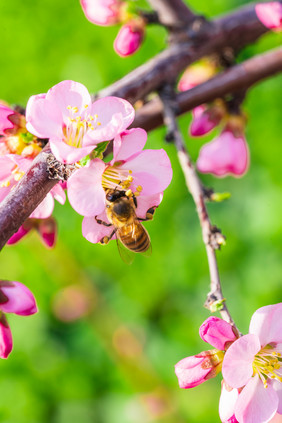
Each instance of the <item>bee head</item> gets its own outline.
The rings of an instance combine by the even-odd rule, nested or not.
[[[124,197],[126,197],[126,195],[125,191],[115,190],[109,190],[106,195],[106,200],[110,202],[114,202],[118,199]]]

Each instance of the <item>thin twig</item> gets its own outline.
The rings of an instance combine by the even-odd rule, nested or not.
[[[220,248],[221,242],[223,236],[217,228],[211,224],[207,209],[205,202],[205,193],[201,182],[198,176],[182,137],[176,121],[175,106],[171,87],[167,86],[160,92],[160,97],[163,103],[164,122],[167,127],[169,140],[174,142],[177,150],[179,160],[185,179],[188,190],[191,194],[195,204],[202,230],[202,235],[206,250],[208,261],[210,276],[210,286],[211,290],[208,296],[206,303],[207,308],[211,309],[211,306],[217,301],[220,305],[220,311],[222,318],[231,324],[236,329],[237,329],[226,305],[222,292],[215,250]]]
[[[186,5],[182,0],[147,0],[153,9],[157,12],[159,21],[161,24],[171,29],[171,30],[180,29],[191,22],[195,16],[194,14]]]

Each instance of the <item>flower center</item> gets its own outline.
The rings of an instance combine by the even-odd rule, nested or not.
[[[108,166],[105,170],[102,176],[102,186],[104,190],[111,189],[125,191],[128,196],[132,195],[131,185],[134,179],[132,175],[132,170],[120,169],[115,165],[111,166]],[[143,188],[139,184],[134,193],[135,196],[139,196]]]
[[[281,352],[275,348],[270,344],[260,350],[258,354],[256,354],[253,362],[253,366],[254,374],[258,374],[263,383],[265,388],[268,388],[267,379],[275,379],[282,383],[282,361]]]
[[[11,184],[11,182],[17,182],[22,178],[25,173],[26,172],[21,171],[18,165],[15,165],[15,166],[12,171],[10,176],[0,184],[0,188],[5,187],[9,187]]]
[[[64,137],[64,141],[69,145],[77,148],[81,148],[83,143],[83,139],[85,135],[89,130],[93,130],[98,129],[96,128],[102,124],[98,120],[98,115],[93,116],[86,113],[86,111],[82,113],[82,116],[78,115],[79,109],[75,106],[73,107],[69,105],[67,108],[69,112],[68,123],[63,128]],[[84,108],[87,109],[88,105],[85,105]]]

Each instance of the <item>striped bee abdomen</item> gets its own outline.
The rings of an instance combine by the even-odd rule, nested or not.
[[[118,237],[125,247],[134,252],[144,252],[148,250],[150,246],[150,238],[146,230],[140,222],[136,220],[133,224],[124,226],[118,230]]]

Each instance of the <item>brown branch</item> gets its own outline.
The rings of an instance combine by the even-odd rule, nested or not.
[[[119,81],[99,93],[99,97],[110,95],[120,96],[132,102],[144,98],[147,94],[160,88],[162,84],[174,81],[180,71],[190,63],[205,55],[216,52],[221,53],[222,48],[230,46],[236,50],[245,45],[254,41],[267,30],[257,19],[253,6],[249,6],[217,20],[212,23],[206,23],[193,37],[189,42],[176,44],[166,50]],[[0,205],[0,248],[1,250],[7,241],[19,228],[24,221],[44,198],[57,181],[49,180],[48,168],[46,160],[49,153],[46,150],[39,154],[28,172]]]
[[[184,175],[187,187],[194,201],[202,230],[202,237],[205,245],[208,261],[210,276],[210,283],[211,291],[208,295],[208,299],[206,303],[207,307],[211,310],[212,305],[218,301],[220,305],[219,310],[223,319],[230,323],[236,329],[237,329],[227,307],[222,293],[219,273],[217,263],[215,250],[220,248],[221,242],[224,238],[218,229],[212,225],[210,220],[205,202],[205,193],[201,182],[198,176],[188,151],[185,145],[178,127],[174,110],[176,105],[172,99],[170,90],[163,90],[160,95],[163,106],[164,122],[168,129],[168,135],[170,140],[174,142],[178,154],[178,158]]]
[[[200,26],[199,30],[192,34],[189,33],[190,41],[175,44],[170,47],[124,77],[110,86],[102,90],[98,93],[98,97],[115,96],[125,98],[132,103],[144,98],[152,91],[157,91],[161,86],[175,81],[181,71],[185,69],[188,65],[202,57],[208,55],[215,53],[221,54],[224,49],[228,48],[232,50],[237,51],[247,44],[255,42],[261,35],[268,31],[261,23],[258,19],[255,12],[254,5],[250,5],[211,22],[205,22]],[[184,36],[187,38],[183,31]]]
[[[159,22],[163,25],[173,30],[178,29],[178,30],[182,28],[191,22],[195,16],[189,8],[184,4],[182,0],[147,0],[148,2],[157,13]]]
[[[239,90],[244,90],[249,88],[258,81],[282,71],[282,47],[260,55],[256,56],[219,74],[202,84],[176,96],[177,110],[177,114],[180,115],[188,111],[201,104],[210,102],[216,98],[224,97],[226,94],[233,93]],[[137,127],[141,127],[148,131],[152,130],[163,124],[163,105],[159,98],[156,97],[137,111],[133,126]]]

